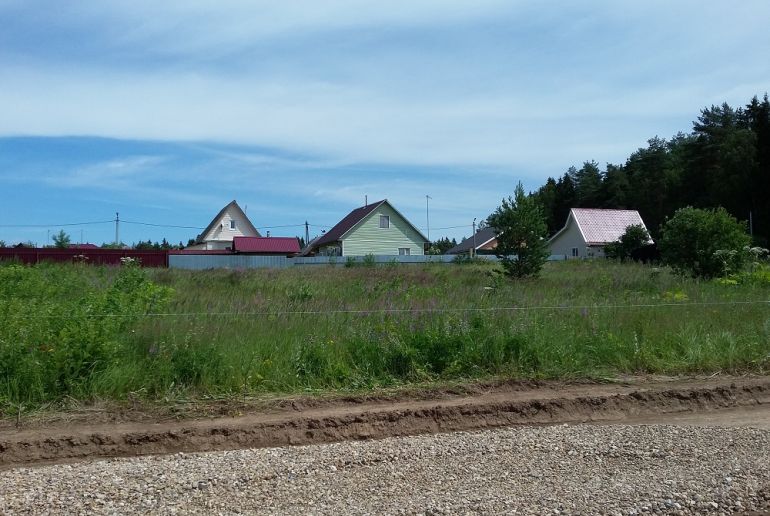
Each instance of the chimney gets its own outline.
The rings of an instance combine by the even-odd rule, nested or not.
[[[368,195],[365,195],[365,207],[368,206]]]

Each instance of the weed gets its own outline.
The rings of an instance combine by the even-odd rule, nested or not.
[[[0,265],[0,410],[8,414],[59,399],[128,398],[144,397],[158,399],[238,393],[295,392],[307,389],[357,389],[412,382],[487,377],[573,377],[642,372],[666,374],[724,371],[767,371],[770,365],[767,345],[770,325],[768,266],[764,263],[728,282],[701,281],[633,263],[575,261],[547,264],[538,280],[512,281],[500,275],[494,263],[481,262],[458,268],[440,264],[417,266],[225,271],[152,270],[129,266],[114,268],[72,264],[25,266],[13,264]],[[146,316],[150,313],[179,314],[173,317]],[[730,305],[734,299],[755,304]]]

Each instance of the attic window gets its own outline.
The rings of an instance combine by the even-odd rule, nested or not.
[[[235,220],[230,220],[230,229],[232,230],[236,229],[236,224]]]
[[[380,215],[379,220],[379,228],[389,228],[390,224],[389,217],[388,215]]]

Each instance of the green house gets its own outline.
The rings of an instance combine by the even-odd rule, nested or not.
[[[353,210],[329,231],[312,241],[302,253],[304,255],[340,256],[387,255],[423,255],[429,240],[385,199]]]

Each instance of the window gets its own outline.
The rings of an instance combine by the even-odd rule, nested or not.
[[[572,257],[578,257],[579,255],[579,249],[577,248],[572,248]]]
[[[410,248],[399,248],[399,255],[406,255],[406,256],[410,255]]]
[[[389,216],[387,215],[380,215],[379,222],[379,228],[389,228]]]
[[[235,220],[230,220],[230,229],[232,230],[236,229],[236,224]]]

